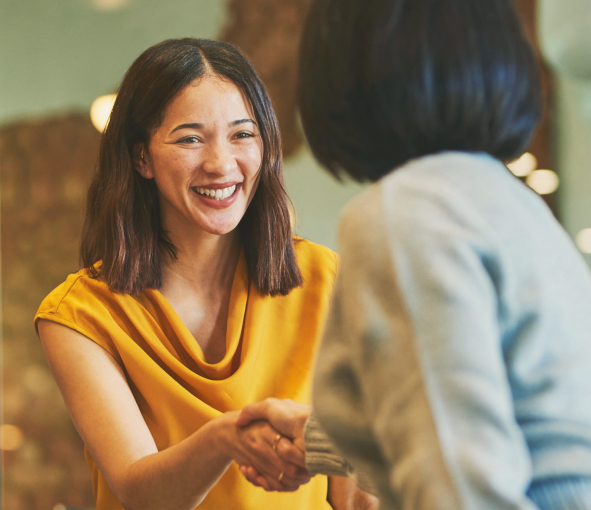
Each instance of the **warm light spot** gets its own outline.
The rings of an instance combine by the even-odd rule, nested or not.
[[[507,166],[511,172],[515,175],[519,177],[525,177],[529,174],[536,169],[538,163],[536,158],[532,153],[526,152],[519,158],[508,164]]]
[[[55,505],[54,505],[52,509],[53,510],[67,510],[67,507],[63,504],[59,503]]]
[[[91,0],[91,4],[98,10],[103,11],[112,11],[120,9],[130,4],[130,0]]]
[[[106,127],[116,98],[116,94],[109,94],[97,98],[93,103],[90,110],[90,114],[91,120],[96,129],[102,133]]]
[[[31,365],[24,370],[22,379],[24,387],[35,394],[42,395],[46,394],[54,389],[54,385],[52,377],[48,369],[45,367],[38,365]]]
[[[591,253],[591,228],[585,228],[578,233],[576,237],[576,244],[581,252],[586,253]]]
[[[540,195],[551,194],[559,187],[559,179],[556,173],[550,170],[535,170],[527,176],[526,181],[527,185],[529,186]]]
[[[24,441],[24,436],[20,428],[16,426],[8,424],[4,424],[0,426],[0,449],[5,450],[15,450],[19,449],[22,445]]]

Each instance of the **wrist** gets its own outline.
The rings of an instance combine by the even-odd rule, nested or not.
[[[235,447],[237,435],[237,430],[236,421],[239,415],[239,411],[230,411],[223,414],[211,422],[213,426],[214,422],[217,431],[216,438],[216,442],[215,446],[222,455],[230,462],[235,458]]]

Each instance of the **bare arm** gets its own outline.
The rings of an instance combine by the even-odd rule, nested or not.
[[[272,447],[277,432],[262,420],[242,429],[234,424],[240,412],[228,412],[213,420],[179,443],[163,451],[159,452],[128,385],[123,371],[115,359],[101,347],[79,333],[62,325],[42,320],[39,324],[39,332],[48,361],[62,393],[75,426],[116,497],[124,507],[130,510],[192,509],[200,503],[234,460],[241,465],[246,464],[255,466],[258,470],[269,474],[271,488],[284,490],[297,480],[298,468],[282,461]],[[276,481],[281,471],[285,473],[281,484]]]

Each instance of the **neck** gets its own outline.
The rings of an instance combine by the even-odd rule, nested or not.
[[[224,235],[214,235],[203,232],[196,233],[192,236],[177,236],[171,239],[177,249],[177,260],[172,260],[166,253],[163,271],[163,284],[161,289],[164,293],[174,287],[178,293],[181,289],[190,290],[188,289],[217,293],[221,290],[227,290],[231,288],[234,275],[240,252],[240,245],[237,230]]]

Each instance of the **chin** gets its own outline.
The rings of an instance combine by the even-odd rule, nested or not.
[[[245,214],[240,214],[241,211],[232,211],[226,210],[221,213],[219,211],[215,212],[208,211],[204,214],[195,215],[192,219],[192,223],[200,229],[205,232],[212,235],[222,236],[230,233],[235,230]]]
[[[239,222],[223,225],[210,225],[202,227],[206,232],[213,235],[222,236],[230,233],[236,230]]]

